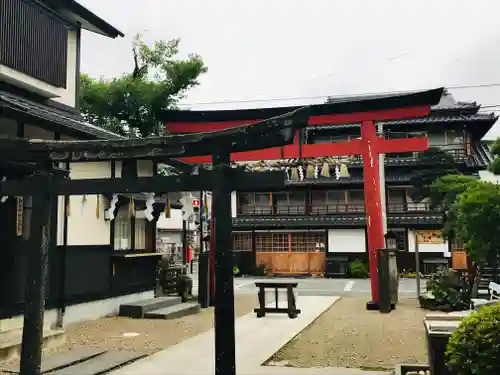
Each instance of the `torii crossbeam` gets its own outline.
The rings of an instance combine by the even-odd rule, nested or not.
[[[385,247],[381,200],[381,186],[378,155],[382,153],[409,152],[425,151],[428,147],[427,138],[396,139],[390,140],[377,136],[375,121],[385,121],[406,118],[420,117],[428,115],[431,106],[437,104],[442,95],[442,88],[423,92],[385,97],[381,96],[366,99],[340,102],[309,107],[310,115],[308,125],[326,125],[352,123],[361,123],[361,139],[331,144],[299,144],[298,137],[292,145],[253,152],[231,153],[231,161],[248,161],[308,158],[331,156],[361,155],[363,157],[364,191],[372,299],[367,303],[367,308],[373,309],[378,307],[379,296],[378,279],[378,249]],[[179,111],[170,115],[171,121],[167,118],[167,126],[170,132],[179,132],[210,131],[236,126],[249,120],[253,114],[255,122],[264,113],[277,113],[289,111],[292,107],[252,110],[230,111],[212,111],[181,113]],[[209,155],[203,157],[187,158],[181,160],[192,163],[212,163]]]

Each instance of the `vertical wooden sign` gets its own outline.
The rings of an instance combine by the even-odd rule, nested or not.
[[[22,236],[23,234],[23,230],[24,210],[24,198],[22,197],[16,197],[16,236]]]

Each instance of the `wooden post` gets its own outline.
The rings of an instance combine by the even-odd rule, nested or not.
[[[39,375],[41,371],[41,362],[45,298],[45,290],[48,267],[48,257],[50,238],[51,211],[52,205],[51,201],[54,197],[50,193],[51,172],[47,172],[45,164],[42,169],[36,172],[32,182],[37,188],[36,193],[33,193],[32,202],[31,231],[29,240],[28,263],[28,268],[26,276],[26,285],[23,329],[21,351],[20,373],[28,375]]]
[[[213,154],[213,169],[215,173],[213,177],[213,222],[214,228],[213,232],[215,248],[215,362],[215,375],[236,375],[235,350],[235,330],[233,269],[232,238],[231,191],[229,171],[231,171],[229,146],[221,145]]]
[[[188,249],[187,242],[187,222],[188,221],[183,218],[182,223],[182,259],[182,263],[184,267],[186,267],[183,271],[183,274],[187,274],[187,249]]]
[[[417,294],[417,298],[420,298],[421,292],[420,287],[421,289],[420,270],[420,263],[419,248],[418,237],[418,233],[419,232],[415,231],[414,239],[415,245],[414,243],[415,258],[415,262],[416,282]]]

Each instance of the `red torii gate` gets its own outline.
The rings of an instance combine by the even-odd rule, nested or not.
[[[371,308],[377,307],[379,299],[378,280],[378,249],[385,247],[381,200],[379,161],[378,155],[382,153],[409,152],[425,151],[428,147],[427,138],[394,139],[390,140],[377,136],[375,121],[384,121],[427,116],[431,106],[437,104],[442,94],[442,88],[423,92],[396,96],[371,98],[358,101],[357,104],[363,104],[370,110],[369,102],[384,100],[388,101],[383,109],[350,113],[338,113],[314,115],[315,107],[324,109],[326,105],[312,106],[308,125],[328,125],[354,123],[361,123],[361,139],[331,144],[299,144],[299,136],[295,138],[294,144],[276,148],[231,154],[231,160],[241,162],[249,161],[290,159],[332,156],[363,155],[364,193],[372,299],[367,306]],[[184,111],[186,119],[182,121],[182,115],[174,115],[174,121],[166,121],[168,131],[172,133],[187,132],[202,132],[220,130],[260,120],[255,118],[217,121],[210,121],[211,115],[217,112],[220,117],[234,118],[238,112],[242,113],[246,110],[226,111]],[[184,162],[197,164],[202,163],[211,163],[211,156],[182,158]],[[295,108],[289,107],[245,111],[254,111],[256,115],[272,111],[284,113]],[[405,100],[390,102],[393,98]],[[191,120],[198,116],[199,121]],[[213,289],[211,280],[211,294]],[[340,105],[343,103],[332,103]]]

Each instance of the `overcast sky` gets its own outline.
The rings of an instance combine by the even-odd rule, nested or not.
[[[181,37],[181,56],[195,52],[202,56],[209,70],[200,81],[200,86],[192,90],[184,101],[186,108],[200,109],[237,108],[288,105],[324,101],[324,96],[380,92],[451,86],[499,84],[495,87],[450,90],[457,99],[476,101],[484,105],[500,105],[500,4],[499,0],[263,0],[80,0],[81,3],[125,33],[125,38],[114,40],[85,32],[82,43],[82,71],[94,76],[115,76],[132,69],[131,40],[137,32],[143,33],[146,41]],[[488,136],[500,136],[500,124]],[[277,98],[292,98],[292,100],[256,101]]]

